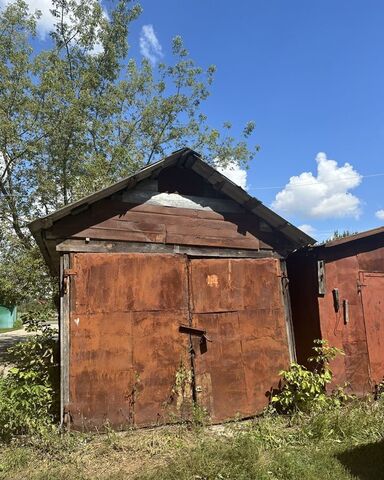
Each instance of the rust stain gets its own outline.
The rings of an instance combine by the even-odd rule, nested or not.
[[[297,351],[300,363],[309,355],[314,338],[323,338],[328,340],[330,344],[344,350],[345,356],[336,358],[332,363],[331,367],[334,374],[334,380],[330,388],[347,383],[354,394],[361,395],[371,392],[374,386],[384,375],[384,309],[383,302],[384,280],[384,256],[383,239],[372,238],[355,242],[346,243],[334,248],[315,249],[312,256],[298,253],[293,255],[289,263],[290,289]],[[318,258],[325,261],[326,293],[318,296],[316,266]],[[338,288],[341,307],[338,312],[335,308],[332,290]],[[349,322],[345,324],[343,316],[343,300],[347,300],[349,307]]]
[[[371,380],[373,384],[377,384],[381,382],[384,376],[384,285],[384,273],[361,273],[362,283],[362,299],[368,350],[370,365]]]
[[[187,281],[185,259],[181,256],[171,255],[119,254],[76,254],[74,261],[79,274],[72,280],[70,336],[70,410],[75,428],[102,426],[106,422],[115,427],[151,425],[167,421],[163,405],[168,401],[180,358],[188,357],[188,338],[178,332],[179,323],[188,323]],[[77,318],[81,318],[79,324],[74,323]]]
[[[206,282],[208,286],[212,287],[216,287],[216,289],[219,285],[219,283],[218,276],[213,274],[211,275],[207,275],[207,279]]]
[[[278,384],[278,372],[289,365],[289,354],[285,323],[285,316],[280,287],[280,278],[276,274],[276,260],[272,259],[224,259],[191,259],[191,282],[193,292],[192,311],[192,326],[206,331],[206,335],[212,342],[202,343],[198,337],[193,337],[193,347],[195,354],[195,364],[196,394],[199,405],[209,413],[213,422],[220,422],[231,418],[251,416],[262,410],[268,401],[265,393]],[[198,289],[202,279],[213,271],[217,272],[220,289]]]
[[[146,426],[190,418],[193,399],[217,422],[238,416],[243,417],[256,414],[267,404],[265,393],[278,382],[278,371],[288,365],[289,359],[284,312],[275,259],[188,259],[183,255],[160,254],[75,254],[73,263],[78,273],[71,283],[70,362],[70,402],[68,406],[75,428],[102,426],[107,422],[114,427]],[[191,336],[179,331],[179,325],[187,325],[191,320],[191,326],[206,332],[206,336]],[[205,282],[213,288],[200,288]]]

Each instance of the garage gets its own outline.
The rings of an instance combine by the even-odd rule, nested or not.
[[[255,415],[267,405],[269,392],[277,386],[279,373],[295,356],[285,258],[289,251],[314,241],[270,210],[204,162],[192,150],[184,149],[112,186],[33,223],[30,227],[49,266],[60,282],[61,406],[63,423],[78,429],[88,429],[108,424],[116,428],[138,427],[189,420],[198,407],[214,423]]]

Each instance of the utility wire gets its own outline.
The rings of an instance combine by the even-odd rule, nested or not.
[[[332,184],[337,183],[341,181],[345,181],[356,178],[356,176],[350,176],[348,177],[343,177],[333,181],[323,182],[325,181],[316,182],[312,182],[290,185],[289,183],[285,185],[281,186],[277,186],[255,187],[251,187],[251,190],[256,190],[285,189],[289,184],[289,188],[292,189],[308,186],[313,186],[321,184]],[[364,178],[368,178],[379,177],[384,176],[384,173],[375,173],[377,174],[359,175],[360,179]]]
[[[325,185],[331,184],[338,183],[342,181],[345,181],[356,178],[356,176],[351,176],[347,177],[343,177],[333,181],[323,182],[325,181],[319,182],[311,182],[293,185],[287,184],[286,185],[276,186],[253,187],[251,186],[250,190],[269,190],[276,189],[280,190],[286,188],[288,185],[290,189],[300,188],[302,187],[319,185],[320,184],[327,184]],[[368,178],[380,177],[384,176],[384,173],[377,173],[375,174],[359,175],[359,179]],[[21,194],[0,194],[0,198],[5,197],[25,197]]]

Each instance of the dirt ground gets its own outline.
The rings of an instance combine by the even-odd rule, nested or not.
[[[30,336],[34,333],[26,332],[24,328],[4,333],[0,333],[0,365],[4,363],[6,356],[7,349],[12,346],[16,343],[22,341],[24,341]]]

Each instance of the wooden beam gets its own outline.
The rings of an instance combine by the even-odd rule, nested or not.
[[[226,248],[206,247],[200,247],[172,244],[134,242],[126,242],[96,241],[92,240],[88,241],[77,239],[71,239],[69,240],[64,240],[56,246],[56,250],[60,252],[109,253],[160,253],[183,254],[191,256],[204,257],[239,258],[282,258],[277,253],[270,250],[255,250]]]
[[[297,362],[295,339],[293,326],[291,305],[289,289],[289,281],[287,271],[286,260],[281,260],[280,262],[282,294],[285,314],[288,343],[290,358],[291,362]]]
[[[60,318],[59,327],[60,349],[60,383],[61,387],[60,392],[60,423],[65,426],[69,419],[65,419],[68,403],[69,405],[69,360],[70,350],[69,345],[70,341],[69,328],[70,306],[70,302],[69,298],[70,294],[70,286],[65,292],[63,288],[64,280],[64,270],[71,268],[70,267],[70,255],[67,253],[63,253],[60,258]]]

